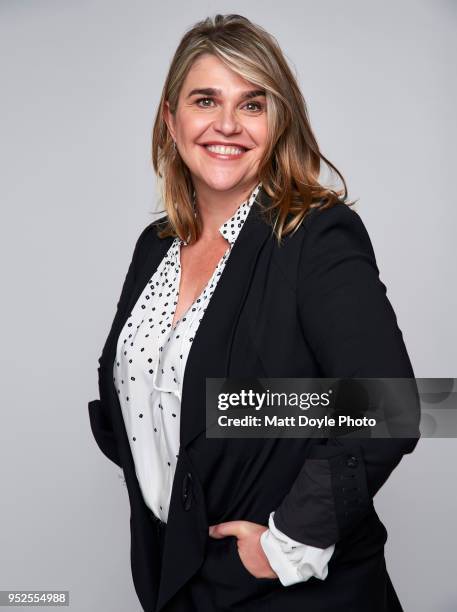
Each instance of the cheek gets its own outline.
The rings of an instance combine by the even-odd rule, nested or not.
[[[178,135],[184,146],[188,146],[198,139],[205,130],[207,126],[208,121],[202,116],[189,113],[181,116],[178,126]]]
[[[249,130],[252,137],[256,143],[257,147],[263,151],[266,147],[268,134],[268,125],[265,119],[265,122],[259,121],[252,125]]]

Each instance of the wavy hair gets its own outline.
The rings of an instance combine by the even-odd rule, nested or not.
[[[167,75],[154,123],[152,137],[152,162],[160,183],[162,199],[167,216],[158,237],[178,236],[190,244],[197,240],[201,231],[201,219],[194,212],[194,190],[189,170],[176,150],[163,116],[165,101],[169,102],[171,114],[176,112],[182,85],[194,61],[203,54],[213,54],[229,68],[248,81],[266,91],[268,132],[266,150],[259,164],[258,179],[270,200],[268,206],[261,206],[265,220],[271,225],[280,244],[282,237],[297,229],[311,208],[328,208],[342,201],[350,207],[356,202],[347,202],[347,189],[345,180],[335,166],[321,154],[310,124],[306,103],[296,80],[275,38],[261,27],[242,16],[234,14],[218,15],[213,18],[209,17],[197,23],[185,33],[176,50]],[[319,181],[322,159],[340,178],[345,189],[336,191],[322,185]]]

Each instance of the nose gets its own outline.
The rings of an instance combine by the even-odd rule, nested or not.
[[[228,106],[220,107],[218,115],[214,122],[214,129],[222,134],[227,135],[238,133],[242,131],[242,127],[239,121],[234,109]]]

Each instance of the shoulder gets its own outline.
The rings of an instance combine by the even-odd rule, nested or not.
[[[163,227],[166,223],[168,219],[168,215],[163,215],[147,225],[141,232],[136,242],[135,250],[138,250],[142,248],[153,240],[159,240],[158,233]]]
[[[132,258],[132,262],[135,267],[141,266],[141,264],[146,258],[150,251],[160,240],[158,233],[167,219],[167,215],[164,215],[144,227],[137,239],[135,245]]]
[[[305,218],[302,225],[305,233],[312,231],[316,231],[321,227],[341,224],[352,226],[362,226],[363,224],[360,216],[352,207],[341,201],[327,208],[318,206],[310,210],[308,214]]]
[[[365,252],[374,258],[374,252],[368,232],[360,215],[352,208],[342,201],[328,208],[317,207],[311,210],[301,225],[302,245],[302,252],[308,252],[312,250],[346,250],[354,249]]]

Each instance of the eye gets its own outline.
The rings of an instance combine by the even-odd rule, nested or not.
[[[250,106],[249,105],[256,107],[256,108],[250,110],[255,110],[259,111],[263,110],[264,106],[261,102],[255,101],[250,101],[246,103],[246,106]]]
[[[195,104],[204,108],[208,108],[210,106],[205,104],[203,105],[199,104],[202,102],[207,101],[213,102],[213,99],[208,97],[204,97],[206,98],[201,98],[195,101]]]

